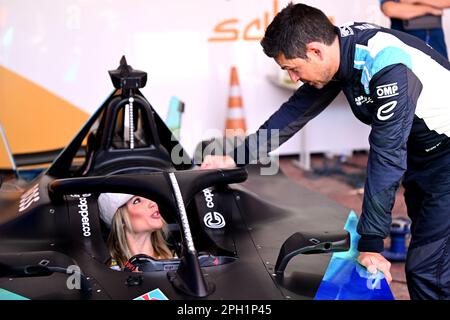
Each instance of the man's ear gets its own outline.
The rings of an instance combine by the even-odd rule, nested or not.
[[[311,59],[313,57],[318,58],[321,60],[323,59],[324,49],[324,44],[319,42],[311,42],[307,44],[306,45],[306,53],[309,59],[310,58]]]

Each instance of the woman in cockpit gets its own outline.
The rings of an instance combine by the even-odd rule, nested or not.
[[[99,196],[98,201],[101,218],[111,230],[107,243],[111,257],[111,268],[117,270],[122,270],[126,267],[130,267],[127,263],[130,258],[138,254],[144,254],[156,259],[169,259],[174,257],[174,255],[167,245],[165,234],[166,223],[160,214],[157,203],[143,197],[126,194],[116,193],[104,193]]]

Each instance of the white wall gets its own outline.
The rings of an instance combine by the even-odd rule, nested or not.
[[[273,61],[264,55],[258,41],[243,41],[242,32],[250,22],[260,19],[260,30],[252,29],[250,35],[255,36],[262,35],[262,27],[265,16],[273,18],[273,7],[276,3],[280,9],[287,5],[287,0],[193,0],[129,0],[125,1],[109,0],[0,0],[0,64],[41,85],[89,113],[93,113],[113,88],[107,71],[117,67],[121,56],[125,54],[130,65],[148,73],[148,84],[142,91],[164,120],[171,96],[175,95],[186,102],[186,111],[182,119],[181,140],[191,154],[197,142],[209,136],[213,129],[223,130],[226,114],[230,66],[237,65],[249,130],[254,131],[290,95],[289,91],[277,87],[268,81],[267,76],[276,73],[278,68]],[[307,126],[310,143],[313,149],[346,148],[350,145],[366,147],[368,129],[354,119],[342,98],[334,105]],[[303,2],[320,8],[328,15],[333,16],[337,25],[352,20],[374,22],[388,27],[388,21],[379,11],[378,0],[317,0]],[[209,42],[209,38],[219,36],[214,31],[215,25],[226,19],[238,19],[235,23],[227,24],[239,31],[238,40],[225,42]],[[297,153],[299,148],[298,136],[282,147],[281,153]],[[447,31],[449,22],[444,18],[445,27]]]

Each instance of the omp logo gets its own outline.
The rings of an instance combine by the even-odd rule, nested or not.
[[[24,211],[31,206],[31,204],[35,203],[35,202],[39,201],[40,197],[39,192],[39,186],[37,183],[20,197],[19,208],[19,213],[23,212]]]
[[[205,225],[209,228],[214,229],[218,229],[222,228],[226,225],[224,217],[219,213],[214,211],[215,212],[209,212],[205,215],[203,220]]]
[[[382,121],[385,121],[392,117],[394,114],[394,112],[390,113],[396,106],[397,105],[397,101],[392,101],[383,105],[378,109],[377,114],[377,118]]]
[[[91,235],[91,231],[89,217],[89,210],[86,198],[90,196],[92,194],[84,194],[82,195],[70,195],[71,197],[80,199],[79,200],[78,207],[78,213],[80,214],[81,218],[81,222],[82,232],[84,237],[90,237]]]
[[[366,103],[368,104],[369,103],[373,103],[373,100],[369,97],[364,96],[360,96],[356,98],[355,97],[355,102],[357,106],[361,106]]]
[[[398,91],[398,87],[397,83],[392,83],[390,84],[379,86],[376,87],[376,93],[379,99],[380,98],[381,99],[393,97],[399,95]]]

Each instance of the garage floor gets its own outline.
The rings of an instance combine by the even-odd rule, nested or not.
[[[345,159],[333,158],[327,158],[322,155],[313,155],[311,160],[313,171],[307,171],[300,169],[296,164],[298,157],[291,157],[285,156],[280,158],[280,167],[284,174],[295,182],[309,189],[324,195],[359,214],[361,211],[363,195],[363,189],[367,159],[367,152],[356,152],[354,155]],[[392,292],[396,300],[410,300],[407,288],[404,267],[404,263],[392,263],[391,271],[393,278],[391,285]],[[403,197],[403,190],[401,187],[397,193],[396,201],[392,213],[393,217],[400,216],[406,216],[406,207]],[[385,243],[385,247],[390,247],[388,238]]]

